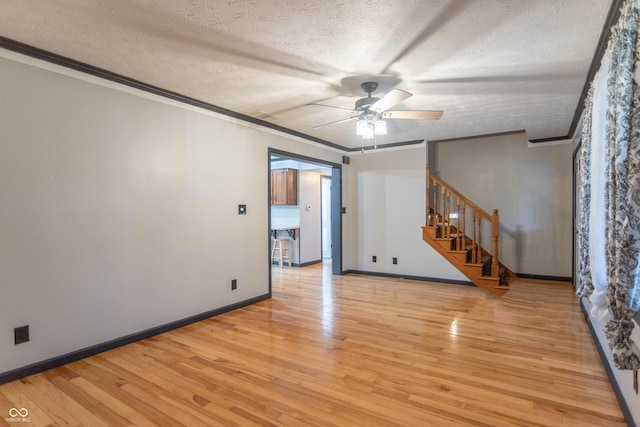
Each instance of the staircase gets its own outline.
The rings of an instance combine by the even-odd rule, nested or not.
[[[423,239],[451,263],[478,287],[500,296],[509,290],[508,280],[517,276],[499,262],[499,217],[498,210],[494,210],[491,216],[432,173],[427,165],[426,180],[426,210],[425,227],[423,227]]]

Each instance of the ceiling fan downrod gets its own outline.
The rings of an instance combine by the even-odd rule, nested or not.
[[[367,112],[372,105],[380,99],[372,96],[372,94],[378,87],[378,82],[362,82],[361,87],[367,94],[367,98],[362,98],[356,101],[355,106],[356,110],[359,111]]]

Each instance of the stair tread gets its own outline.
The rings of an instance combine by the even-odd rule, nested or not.
[[[465,266],[473,266],[482,268],[480,267],[484,266],[480,263],[472,263],[466,262],[462,264]]]
[[[478,276],[478,279],[481,279],[495,281],[499,281],[500,279],[499,277],[489,276]]]

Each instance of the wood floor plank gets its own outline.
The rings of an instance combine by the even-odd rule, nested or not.
[[[27,410],[22,415],[12,416],[9,411],[3,413],[4,416],[12,420],[11,424],[23,425],[27,423],[33,425],[32,420],[37,420],[37,425],[43,426],[54,425],[54,418],[46,410],[46,404],[42,405],[45,409],[41,408],[40,402],[36,403],[27,392],[26,388],[21,386],[17,381],[11,384],[7,384],[7,389],[5,393],[11,395],[12,404],[9,410],[15,408],[21,411]],[[5,418],[5,422],[8,420]]]
[[[33,425],[89,425],[352,426],[625,426],[624,421],[571,285],[565,283],[516,279],[505,297],[494,297],[479,288],[359,275],[331,276],[331,264],[289,269],[274,268],[271,299],[8,384],[0,385],[0,414],[19,404],[29,408]],[[1,416],[0,425],[10,425]]]
[[[19,388],[33,403],[28,406],[30,409],[30,415],[33,425],[49,425],[83,427],[82,423],[75,419],[72,414],[63,408],[56,399],[44,392],[42,388],[37,386],[38,379],[32,376],[21,380]],[[37,406],[46,416],[42,417],[31,410]],[[13,383],[18,387],[18,382]],[[9,393],[12,389],[8,388]],[[0,401],[0,408],[2,404]]]

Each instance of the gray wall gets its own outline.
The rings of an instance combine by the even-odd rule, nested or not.
[[[524,132],[499,136],[443,142],[437,144],[437,170],[443,179],[486,211],[499,210],[501,223],[500,239],[501,261],[515,273],[568,277],[572,275],[572,151],[574,147],[569,143],[558,145],[539,145],[529,148]]]
[[[0,323],[0,373],[268,293],[269,228],[268,151],[270,147],[339,164],[342,154],[227,118],[12,53],[0,50]],[[31,342],[13,346],[13,328],[26,324],[31,326]],[[248,204],[248,215],[237,215],[237,204]],[[230,280],[238,279],[238,290],[230,291]]]

